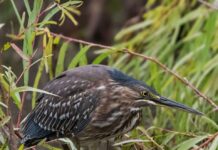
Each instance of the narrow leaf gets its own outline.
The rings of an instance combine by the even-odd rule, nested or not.
[[[207,134],[206,136],[200,136],[193,138],[189,139],[185,141],[173,148],[173,149],[180,150],[187,150],[192,148],[198,143],[204,139],[207,138]]]
[[[81,57],[86,54],[87,51],[89,50],[90,46],[86,46],[82,48],[73,59],[70,64],[69,63],[68,69],[76,67],[76,66],[78,63]]]
[[[29,91],[42,93],[54,96],[59,97],[61,97],[57,95],[46,91],[44,90],[39,89],[27,86],[21,86],[23,87],[18,87],[12,90],[12,92],[15,92],[13,93],[18,92],[22,92]]]
[[[5,116],[7,117],[1,118],[0,123],[0,127],[2,127],[7,123],[8,123],[11,118],[10,116]]]
[[[62,72],[63,72],[64,68],[64,61],[66,52],[69,45],[69,43],[65,42],[60,49],[60,52],[59,53],[57,62],[55,75],[57,76],[58,75]]]

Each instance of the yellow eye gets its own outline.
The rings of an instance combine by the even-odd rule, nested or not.
[[[150,94],[146,91],[142,91],[141,94],[143,96],[148,96]]]

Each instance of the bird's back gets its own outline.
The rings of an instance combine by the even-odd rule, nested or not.
[[[57,96],[45,94],[39,95],[36,106],[22,122],[21,126],[21,130],[24,136],[22,143],[28,146],[36,143],[43,138],[51,139],[65,136],[81,136],[78,138],[102,138],[114,135],[122,132],[126,132],[133,128],[138,122],[139,118],[138,111],[132,113],[130,110],[131,105],[128,100],[128,95],[124,95],[123,103],[120,102],[119,94],[124,93],[126,88],[119,89],[121,88],[115,84],[113,80],[120,82],[131,79],[131,78],[116,70],[107,66],[99,65],[87,65],[89,66],[79,67],[72,70],[68,70],[46,84],[44,90],[57,95]],[[94,125],[100,123],[99,127]],[[114,132],[110,131],[115,127]],[[107,129],[111,129],[108,134]],[[92,132],[96,130],[96,134]],[[120,123],[121,118],[123,122]],[[103,126],[104,124],[109,126]]]
[[[37,100],[37,104],[36,106],[21,123],[21,130],[24,136],[22,142],[26,145],[30,145],[35,144],[38,140],[49,137],[54,137],[64,135],[71,133],[75,134],[81,131],[86,125],[89,121],[91,112],[94,110],[98,99],[97,95],[98,93],[93,89],[98,77],[98,80],[105,77],[105,73],[101,69],[105,70],[108,68],[106,66],[96,65],[88,65],[90,66],[76,68],[72,70],[68,70],[46,84],[43,90],[47,91],[54,94],[59,96],[48,95],[46,94],[40,94]],[[97,73],[99,76],[95,77]]]

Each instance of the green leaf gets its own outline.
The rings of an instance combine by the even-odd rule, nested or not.
[[[30,17],[31,11],[30,6],[28,0],[24,0],[24,3],[29,17]]]
[[[218,124],[214,121],[216,120],[213,120],[206,116],[202,116],[201,119],[201,123],[207,123],[208,126],[212,127],[217,130],[218,130]]]
[[[8,139],[5,139],[1,140],[1,142],[2,144],[0,146],[0,150],[8,150],[9,149],[8,146]],[[4,138],[0,136],[1,139]]]
[[[93,60],[92,64],[99,64],[104,60],[109,57],[110,54],[111,56],[112,52],[106,52],[104,53],[103,53],[98,56]]]
[[[60,49],[57,62],[55,75],[57,76],[58,75],[63,72],[64,68],[64,63],[65,57],[69,44],[70,43],[65,42]]]
[[[82,55],[84,56],[81,56],[81,58],[79,62],[79,66],[83,66],[88,64],[88,59],[86,55]]]
[[[65,15],[70,19],[73,24],[77,26],[78,24],[78,23],[72,14],[71,14],[67,11],[63,9],[64,10],[62,10]]]
[[[18,149],[19,150],[24,150],[24,144],[21,144]]]
[[[209,136],[206,135],[204,136],[200,136],[193,138],[187,140],[182,142],[183,143],[179,144],[172,149],[176,150],[174,149],[179,150],[187,150],[193,148],[195,146],[197,146],[195,145]]]
[[[54,15],[60,11],[59,7],[54,7],[56,6],[55,2],[49,9],[52,9],[45,17],[43,20],[43,22],[46,21],[52,20],[51,19]],[[71,5],[75,5],[75,7],[77,7],[81,6],[82,2],[83,1],[68,1],[68,2],[61,4],[60,8],[61,7],[67,7]],[[62,22],[64,21],[63,17],[62,20],[61,18]],[[40,25],[40,27],[43,27],[43,25]]]
[[[45,63],[44,59],[41,59],[40,64],[38,68],[38,70],[35,78],[33,87],[36,88],[37,88],[42,74],[44,67],[45,64],[44,61]],[[35,106],[36,100],[36,92],[33,92],[32,101],[32,108],[36,107]]]
[[[169,133],[166,137],[165,139],[164,137],[162,144],[160,145],[167,145],[168,142],[169,144],[170,140],[172,140],[174,138],[177,133]]]
[[[8,83],[7,84],[7,80],[6,82],[4,78],[3,79],[3,74],[0,74],[0,83],[7,92],[10,92],[10,96],[11,96],[13,101],[20,110],[21,106],[21,99],[19,93],[18,93],[14,92],[16,93],[11,92],[11,90]]]
[[[8,42],[6,43],[5,43],[2,49],[1,50],[1,51],[5,51],[8,50],[11,46],[9,42]]]
[[[77,54],[73,59],[70,64],[69,63],[68,69],[73,68],[77,67],[76,66],[79,62],[82,56],[85,55],[88,50],[89,50],[90,46],[86,46],[81,49],[80,50]]]
[[[151,20],[148,20],[144,21],[129,27],[122,30],[116,35],[115,39],[118,40],[125,36],[125,35],[130,33],[144,28],[152,24],[154,22]]]
[[[80,15],[80,11],[78,10],[74,8],[76,7],[66,7],[64,8],[72,13],[77,14],[75,15]]]
[[[42,22],[45,22],[50,21],[53,16],[60,11],[58,7],[56,7],[55,8],[56,4],[54,4],[49,8],[52,9],[45,17]],[[45,25],[43,24],[41,24],[40,27],[41,28]],[[55,7],[54,9],[51,8]]]
[[[21,20],[21,24],[23,25],[20,26],[19,33],[23,32],[24,28],[24,26],[26,14],[27,13],[23,12]]]
[[[53,44],[57,44],[55,45],[59,44],[60,40],[60,37],[58,36],[57,35],[54,39]]]
[[[43,0],[36,0],[38,1],[34,1],[33,5],[33,9],[29,18],[30,18],[28,24],[29,25],[33,24],[39,15],[43,4]]]
[[[188,22],[198,18],[201,17],[208,15],[208,13],[206,9],[202,7],[199,7],[199,8],[192,11],[188,13],[182,18],[177,22],[176,21],[176,25],[181,25]]]
[[[48,70],[50,79],[52,79],[54,75],[53,76],[52,63],[52,57],[48,57],[46,56],[52,55],[53,49],[53,38],[51,35],[48,40],[48,44],[47,42],[46,45],[44,52],[45,56],[45,60],[48,68],[47,67]]]
[[[22,20],[20,16],[16,5],[15,4],[13,0],[10,0],[14,10],[17,18],[19,22],[20,25],[22,25]]]
[[[86,55],[87,54],[83,55],[82,55],[79,62],[79,66],[83,66],[88,64],[88,59]],[[83,48],[81,44],[80,47],[81,50]]]
[[[44,21],[37,24],[40,26],[51,25],[57,25],[57,22],[55,21]]]
[[[26,56],[31,57],[31,56],[33,52],[33,44],[32,46],[34,39],[35,41],[35,34],[34,29],[32,26],[25,32],[24,36],[23,45],[23,52]],[[24,85],[28,85],[29,79],[29,70],[27,69],[24,73]],[[29,62],[23,61],[23,69],[28,68]]]

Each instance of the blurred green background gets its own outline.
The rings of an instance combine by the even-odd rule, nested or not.
[[[176,100],[203,112],[205,115],[201,117],[186,113],[181,111],[164,108],[144,108],[143,113],[143,120],[140,126],[130,133],[115,141],[117,149],[173,149],[186,150],[194,148],[199,149],[218,150],[218,107],[218,83],[218,8],[216,0],[207,1],[187,0],[139,0],[135,1],[129,0],[92,0],[86,1],[68,0],[60,1],[26,0],[22,1],[0,0],[0,66],[0,81],[1,87],[0,94],[0,124],[1,128],[0,141],[1,149],[12,149],[12,142],[4,130],[10,127],[11,123],[15,128],[19,122],[19,117],[23,118],[35,105],[37,89],[42,88],[45,83],[65,70],[88,64],[105,64],[119,69],[131,76],[143,81],[152,86],[160,93],[165,96]],[[171,70],[186,79],[205,95],[212,99],[214,106],[198,96],[186,85],[155,63],[121,51],[127,48],[137,53],[153,57],[165,65]],[[52,34],[52,33],[62,34],[67,36],[114,47],[110,49],[71,42]],[[48,150],[53,148],[47,144],[43,144]],[[211,139],[208,144],[203,145],[210,137]],[[18,144],[20,140],[15,140]]]

